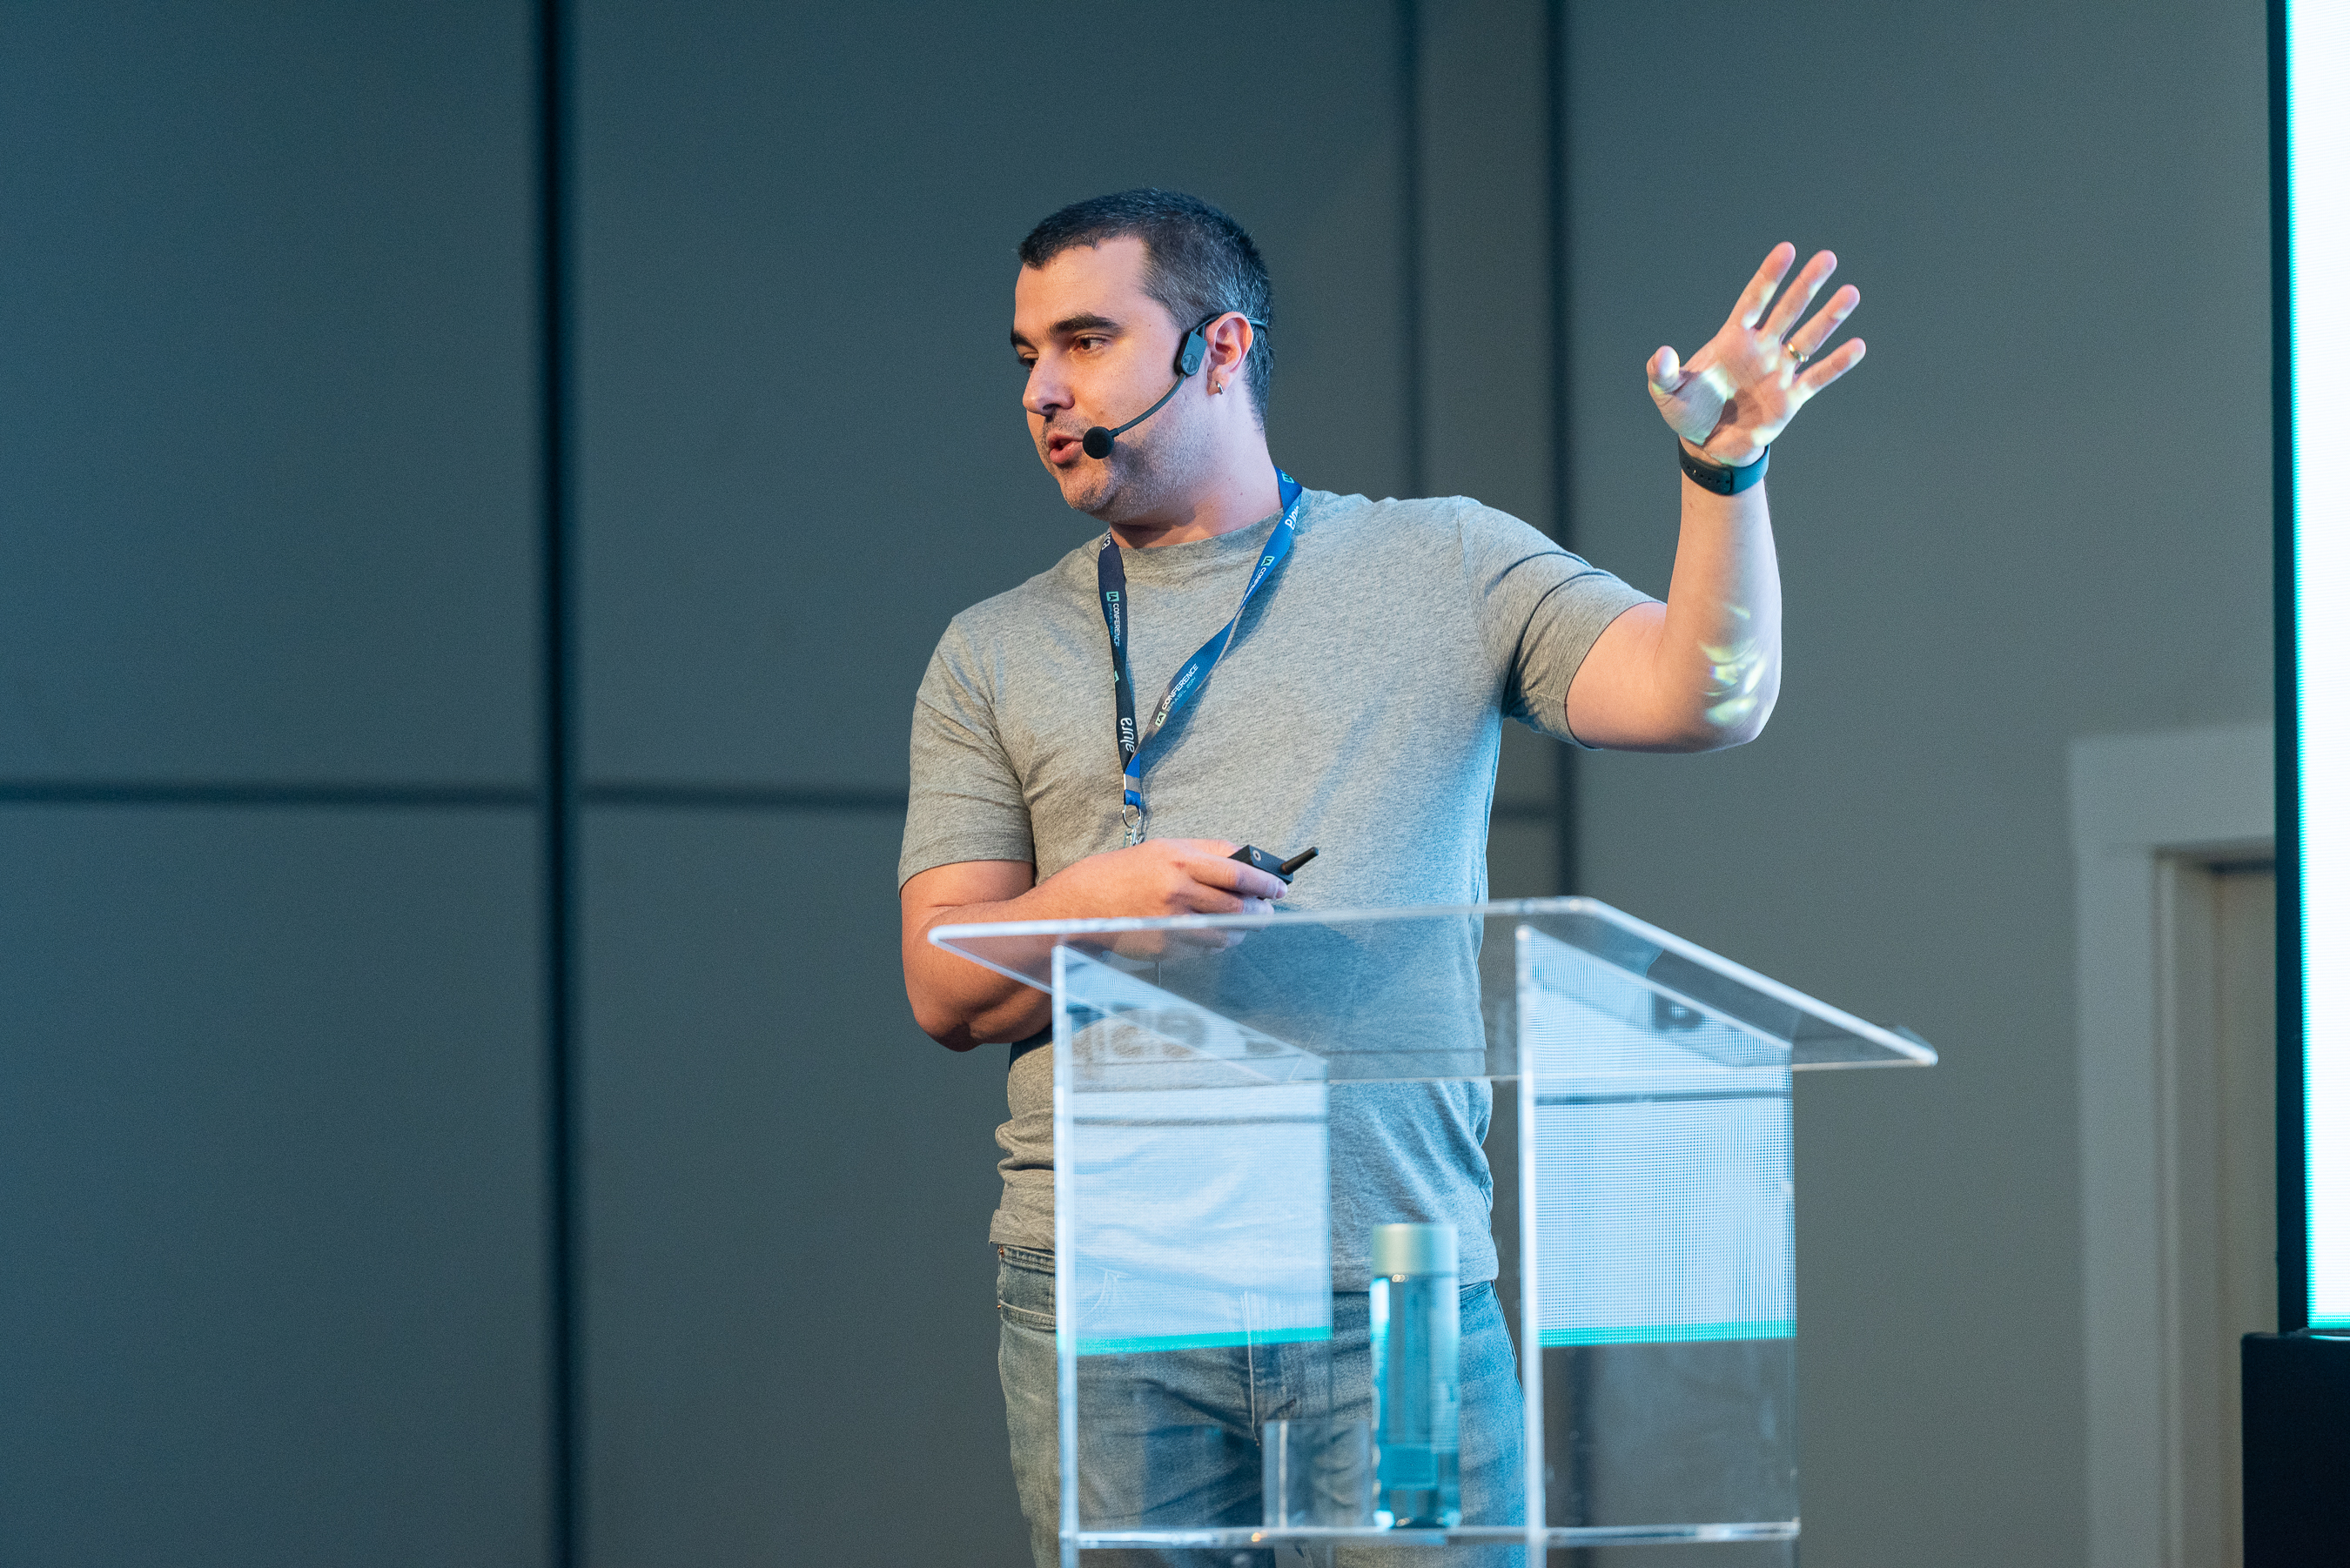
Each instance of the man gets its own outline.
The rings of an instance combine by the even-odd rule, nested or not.
[[[1059,1561],[1052,1269],[1051,1072],[1045,995],[927,944],[927,930],[945,922],[1207,913],[1474,902],[1483,898],[1486,822],[1503,716],[1583,747],[1694,752],[1738,744],[1761,732],[1779,690],[1779,589],[1762,475],[1767,450],[1803,403],[1860,360],[1860,341],[1820,352],[1859,300],[1848,286],[1803,320],[1835,261],[1823,251],[1786,284],[1794,248],[1774,247],[1715,337],[1684,364],[1667,348],[1648,361],[1649,391],[1681,445],[1680,535],[1669,598],[1662,605],[1561,550],[1527,524],[1465,500],[1381,502],[1300,489],[1275,467],[1264,434],[1273,314],[1268,275],[1249,236],[1223,213],[1180,194],[1138,190],[1078,203],[1045,218],[1020,246],[1012,336],[1035,448],[1068,504],[1107,527],[1046,572],[954,618],[925,677],[915,706],[910,812],[899,870],[907,989],[920,1027],[951,1049],[1014,1041],[998,1214],[1003,1373],[1016,1474],[1039,1564]],[[1506,1521],[1517,1498],[1515,1368],[1492,1291],[1491,1179],[1482,1150],[1491,1097],[1481,1085],[1382,1084],[1333,1089],[1332,1192],[1390,1218],[1452,1224],[1461,1239],[1463,1512],[1471,1520]],[[1235,1408],[1213,1410],[1232,1441],[1186,1484],[1251,1522],[1253,1386]],[[1334,1232],[1335,1337],[1360,1341],[1367,1240]],[[1242,843],[1322,853],[1295,887],[1228,857]],[[1154,1503],[1088,1475],[1106,1509],[1148,1517]],[[1090,430],[1134,422],[1107,448]]]

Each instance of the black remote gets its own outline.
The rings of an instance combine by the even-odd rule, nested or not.
[[[1229,857],[1278,877],[1285,883],[1292,881],[1297,870],[1318,855],[1318,848],[1311,847],[1285,860],[1253,846],[1244,846]]]

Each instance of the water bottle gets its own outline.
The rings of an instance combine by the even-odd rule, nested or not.
[[[1451,1225],[1391,1224],[1373,1227],[1369,1318],[1377,1405],[1374,1428],[1376,1480],[1375,1523],[1381,1527],[1449,1528],[1459,1524],[1459,1296],[1457,1233]]]

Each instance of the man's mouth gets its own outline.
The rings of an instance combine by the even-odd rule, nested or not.
[[[1046,437],[1045,449],[1046,462],[1057,468],[1066,468],[1074,465],[1083,455],[1082,438],[1076,434],[1056,431]]]

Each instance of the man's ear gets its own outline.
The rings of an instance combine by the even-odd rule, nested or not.
[[[1208,364],[1228,379],[1236,375],[1253,348],[1254,329],[1242,314],[1235,312],[1222,317],[1208,328]]]

